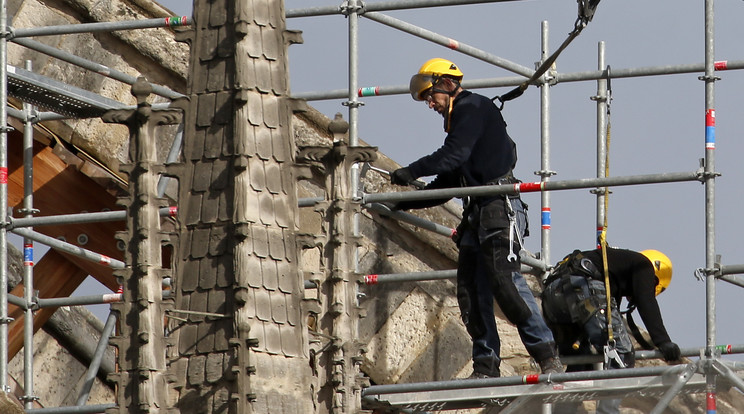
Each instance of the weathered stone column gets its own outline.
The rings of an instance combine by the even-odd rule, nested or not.
[[[110,111],[103,117],[103,121],[126,124],[130,130],[130,163],[121,167],[122,172],[127,173],[129,180],[129,196],[118,201],[127,208],[127,232],[117,236],[126,244],[125,257],[126,269],[115,271],[123,288],[123,301],[112,305],[113,310],[119,314],[119,335],[111,341],[118,349],[119,374],[113,375],[118,384],[117,395],[117,408],[108,410],[109,414],[122,413],[167,413],[178,412],[170,405],[165,351],[171,342],[165,336],[163,322],[168,308],[172,307],[171,301],[163,299],[162,293],[163,279],[166,275],[162,266],[161,247],[169,242],[169,236],[161,231],[159,209],[168,205],[158,197],[156,189],[160,173],[164,171],[163,165],[158,163],[154,130],[157,125],[180,122],[181,112],[177,110],[154,111],[146,101],[152,87],[141,77],[132,87],[132,93],[137,98],[138,106],[136,110]]]
[[[360,370],[365,345],[359,342],[358,324],[359,318],[364,316],[363,310],[359,308],[357,298],[359,278],[355,270],[355,252],[359,245],[358,237],[353,232],[354,215],[359,213],[361,208],[359,201],[355,200],[351,191],[350,173],[353,163],[373,161],[376,156],[376,147],[349,147],[345,141],[335,141],[333,147],[309,147],[301,149],[298,161],[311,164],[324,178],[324,186],[328,195],[325,217],[327,235],[323,252],[326,265],[326,278],[322,288],[326,305],[319,325],[331,342],[322,357],[326,371],[320,399],[328,402],[328,407],[330,413],[358,413],[361,409],[360,390],[367,382]]]
[[[292,103],[288,96],[287,45],[300,39],[298,35],[286,31],[282,0],[198,0],[194,2],[193,28],[179,37],[191,44],[190,73],[185,121],[183,174],[179,178],[179,239],[174,282],[177,310],[191,312],[179,323],[170,324],[178,345],[170,363],[181,413],[313,413],[315,409],[311,390],[307,333],[300,306],[303,290],[297,259],[299,249],[296,242],[298,204],[294,174],[294,146],[291,131]]]

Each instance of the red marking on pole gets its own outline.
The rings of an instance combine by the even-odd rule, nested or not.
[[[169,215],[174,218],[178,217],[177,216],[178,211],[178,207],[176,206],[172,206],[170,207],[169,208]]]
[[[714,62],[714,69],[717,70],[726,70],[728,69],[727,65],[727,61],[716,61],[718,62]]]
[[[539,375],[535,374],[533,374],[529,375],[523,376],[523,383],[526,384],[536,384],[540,381],[538,379]]]
[[[530,183],[522,183],[514,184],[515,190],[518,192],[527,192],[542,191],[543,187],[544,187],[544,183],[540,182],[532,182]]]
[[[714,411],[717,409],[716,406],[716,397],[715,393],[710,392],[706,392],[706,409],[707,409],[709,413],[711,410]]]
[[[706,126],[709,127],[714,127],[716,123],[715,122],[715,110],[713,109],[708,109],[706,112]]]
[[[6,167],[0,167],[0,184],[7,184],[8,182],[8,168]]]
[[[118,302],[122,300],[122,293],[117,293],[115,294],[104,294],[102,297],[102,301],[105,303],[109,303]]]
[[[378,280],[378,275],[376,274],[369,274],[371,275],[366,275],[364,278],[366,284],[369,285],[377,284]]]
[[[449,43],[448,47],[451,49],[455,50],[459,49],[459,42],[453,39],[449,39]]]
[[[123,294],[123,285],[119,285],[119,286],[116,293],[119,294]]]
[[[111,258],[107,257],[109,256],[101,255],[101,257],[99,261],[100,264],[109,265],[111,264]]]
[[[450,237],[454,239],[457,235],[457,230],[455,229],[451,229],[451,235]]]

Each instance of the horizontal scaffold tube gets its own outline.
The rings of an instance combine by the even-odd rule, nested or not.
[[[512,1],[516,0],[396,0],[394,1],[365,3],[363,7],[363,11],[379,11],[398,10],[433,7],[478,4]],[[323,6],[298,9],[291,9],[285,12],[285,18],[311,17],[316,16],[342,15],[346,12],[339,6]]]
[[[657,76],[673,74],[698,73],[704,72],[704,63],[687,64],[655,66],[636,68],[623,68],[611,70],[610,78],[623,78]],[[517,86],[523,83],[526,79],[525,77],[513,77],[486,78],[462,81],[462,86],[466,89],[473,89]],[[606,70],[595,70],[591,71],[564,73],[558,73],[549,81],[558,83],[590,81],[609,78]],[[409,87],[405,85],[396,85],[392,86],[381,86],[363,87],[358,90],[359,97],[374,96],[403,95],[410,94]],[[309,101],[339,99],[346,99],[349,95],[348,89],[337,89],[328,91],[316,92],[301,92],[292,94],[293,98],[302,99]],[[734,61],[720,61],[715,63],[716,71],[731,70],[739,70],[744,69],[744,59]]]
[[[582,364],[589,364],[603,361],[603,355],[594,354],[590,355],[568,356],[560,355],[561,362],[565,365]],[[641,350],[634,353],[636,360],[660,359],[664,357],[661,352],[656,350]],[[722,353],[720,354],[739,354],[744,353],[744,345],[719,345],[714,348]],[[680,351],[682,357],[699,357],[701,352],[702,348],[682,348]]]
[[[11,34],[10,39],[22,37],[49,36],[53,35],[86,33],[106,31],[107,32],[119,30],[131,30],[153,28],[185,26],[190,25],[190,20],[185,16],[177,16],[173,17],[137,20],[130,20],[114,22],[83,23],[75,24],[29,28],[11,29]]]
[[[133,76],[89,60],[47,45],[43,43],[27,38],[17,38],[12,41],[17,44],[53,57],[107,77],[132,85],[138,80]],[[175,99],[181,97],[185,96],[161,85],[150,83],[153,93],[171,99]]]
[[[467,187],[463,187],[444,189],[410,191],[372,194],[364,194],[362,198],[363,203],[394,201],[423,200],[471,196],[472,197],[493,196],[501,194],[516,194],[530,192],[565,190],[587,188],[608,187],[629,185],[692,181],[701,181],[703,176],[702,169],[694,172],[666,173],[642,175],[600,178],[592,178],[573,180],[550,181]]]
[[[116,407],[116,404],[99,404],[97,405],[71,406],[63,407],[42,408],[34,409],[26,409],[24,413],[31,414],[85,414],[104,413],[107,409]]]
[[[8,227],[9,230],[24,227],[36,227],[48,225],[70,224],[93,223],[104,222],[121,221],[126,218],[126,210],[86,213],[59,215],[37,217],[25,218],[12,218]],[[159,211],[161,217],[176,217],[177,213],[177,207],[162,207]]]
[[[125,268],[125,263],[109,257],[80,247],[28,229],[22,228],[18,228],[11,231],[14,233],[21,236],[43,244],[49,247],[62,252],[71,254],[78,257],[115,269],[121,269]]]
[[[375,21],[379,23],[432,42],[456,51],[510,71],[514,73],[528,77],[532,77],[536,71],[531,69],[486,52],[467,44],[461,43],[456,40],[419,27],[384,14],[372,12],[367,12],[362,15],[366,18]]]
[[[467,379],[399,384],[376,385],[365,388],[362,392],[362,396],[369,396],[417,392],[479,388],[544,383],[548,382],[557,383],[569,381],[579,381],[599,379],[607,379],[667,375],[674,375],[685,369],[687,365],[682,365],[635,368],[595,371],[583,371],[579,372],[546,374],[480,379]]]
[[[392,210],[384,204],[376,203],[372,203],[364,206],[368,209],[376,212],[384,216],[387,216],[413,225],[436,233],[448,237],[452,237],[455,233],[455,229],[438,224],[406,212],[396,210]]]

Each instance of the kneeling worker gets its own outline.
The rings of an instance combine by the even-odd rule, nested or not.
[[[604,354],[610,365],[605,369],[633,367],[635,362],[632,344],[618,309],[623,297],[628,298],[629,308],[636,307],[653,342],[667,362],[680,359],[680,349],[670,338],[665,328],[657,301],[655,297],[668,287],[672,276],[672,264],[667,256],[657,250],[647,250],[640,252],[623,249],[607,248],[607,256],[611,302],[610,309],[614,344],[609,343],[607,320],[607,297],[604,275],[603,257],[601,249],[586,251],[574,251],[555,267],[546,281],[543,293],[543,311],[546,321],[553,331],[561,355],[579,354],[584,355],[591,353],[592,346],[599,354]],[[618,413],[620,400],[601,400],[598,404],[597,413]],[[575,412],[576,404],[557,404],[554,413]],[[590,365],[568,366],[568,372],[592,369]]]

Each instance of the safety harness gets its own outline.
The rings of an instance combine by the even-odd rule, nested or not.
[[[564,49],[576,38],[592,19],[600,0],[577,0],[578,4],[578,16],[574,24],[574,28],[558,49],[554,52],[544,61],[541,64],[535,72],[529,79],[510,91],[503,95],[496,96],[491,100],[500,102],[499,108],[502,109],[505,103],[522,95],[529,85],[533,84],[552,66]]]

